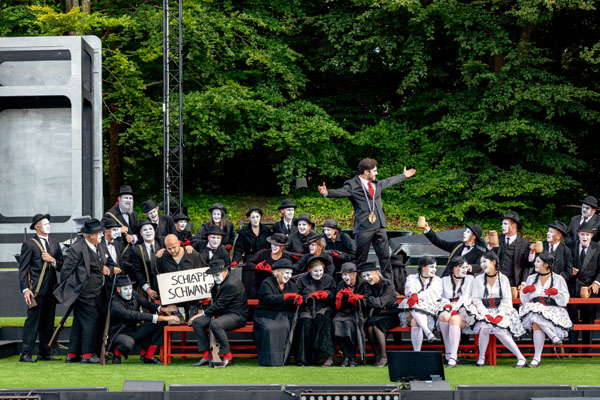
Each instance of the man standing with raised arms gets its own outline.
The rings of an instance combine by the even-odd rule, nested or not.
[[[358,163],[358,175],[346,181],[341,189],[327,189],[325,182],[317,188],[324,197],[337,198],[349,197],[354,209],[354,230],[356,245],[356,264],[359,265],[367,260],[370,245],[372,244],[378,257],[382,273],[386,279],[393,281],[393,276],[390,264],[389,246],[386,231],[386,222],[381,197],[382,191],[411,177],[416,173],[415,169],[407,170],[405,165],[403,173],[380,181],[376,179],[378,173],[376,160],[369,158],[365,158]]]

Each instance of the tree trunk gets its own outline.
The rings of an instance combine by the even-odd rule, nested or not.
[[[70,12],[73,7],[72,0],[65,0],[65,9],[66,13]]]
[[[82,0],[81,3],[81,11],[87,13],[91,13],[91,0]]]
[[[489,67],[490,65],[490,70],[495,73],[499,73],[504,65],[506,64],[505,56],[504,52],[499,54],[494,54],[490,56]]]
[[[108,170],[109,188],[109,197],[108,201],[111,206],[119,190],[120,186],[124,184],[123,169],[123,156],[119,143],[121,128],[122,128],[118,121],[113,120],[108,128],[109,140],[109,166]],[[111,104],[111,109],[115,109],[117,107],[113,104]]]

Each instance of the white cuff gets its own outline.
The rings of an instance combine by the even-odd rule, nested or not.
[[[424,229],[424,234],[427,234],[430,230],[431,232],[431,228],[430,227],[428,228],[425,230]]]
[[[147,283],[143,285],[142,288],[144,292],[150,287],[149,284],[147,284]]]
[[[159,304],[157,312],[160,313],[161,311],[161,307]]]
[[[153,314],[152,317],[152,323],[156,324],[158,321],[158,316],[157,314]]]
[[[593,282],[600,286],[600,282],[596,281]]]
[[[30,291],[32,291],[28,288],[25,289],[21,292],[24,293],[29,290]]]
[[[530,251],[528,258],[528,261],[531,262],[533,262],[535,258],[535,253],[531,253]]]

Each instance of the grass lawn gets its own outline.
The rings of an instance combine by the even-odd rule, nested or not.
[[[124,380],[164,380],[166,384],[219,384],[252,383],[311,384],[389,384],[387,368],[376,368],[371,366],[351,368],[298,367],[294,366],[275,368],[259,367],[256,359],[237,358],[234,366],[223,369],[213,369],[206,367],[193,368],[189,365],[198,359],[176,360],[169,366],[141,364],[138,357],[132,357],[121,365],[113,366],[109,364],[105,366],[56,363],[45,363],[27,364],[18,362],[18,356],[0,360],[0,368],[3,378],[0,384],[1,388],[40,387],[107,386],[112,391],[121,391]],[[514,369],[515,359],[500,358],[498,366],[478,368],[474,365],[459,365],[457,368],[446,370],[446,378],[454,386],[460,384],[562,384],[585,385],[597,384],[600,365],[600,358],[574,358],[561,360],[550,358],[544,358],[539,368]]]

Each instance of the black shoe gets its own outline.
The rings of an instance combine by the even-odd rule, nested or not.
[[[383,358],[383,357],[379,359],[379,360],[375,365],[375,367],[383,367],[387,366],[387,358]]]
[[[234,364],[234,363],[233,359],[229,360],[223,359],[222,360],[223,365],[222,366],[223,368],[229,366],[233,366]]]
[[[23,353],[25,354],[21,354],[19,361],[20,362],[36,363],[36,360],[32,358],[32,355],[27,353]]]
[[[37,361],[60,361],[63,359],[56,357],[51,356],[53,355],[43,356],[39,356],[38,354]]]
[[[322,365],[322,367],[331,367],[333,364],[333,356],[331,356],[327,358]]]
[[[193,364],[190,365],[193,367],[198,367],[202,366],[209,365],[209,360],[205,358],[201,358],[200,361],[197,362]]]
[[[112,359],[112,364],[114,365],[121,364],[122,362],[122,360],[120,356],[113,356]]]
[[[65,360],[65,363],[80,363],[81,361],[81,357],[79,356],[71,357],[73,356],[67,356]]]
[[[81,360],[81,364],[99,364],[100,361],[99,358],[93,355],[88,358],[82,358]]]
[[[349,360],[348,358],[344,358],[341,363],[340,366],[341,367],[348,367],[349,365]]]
[[[143,362],[145,364],[161,364],[160,360],[154,357],[150,358],[146,358],[144,355]]]
[[[358,365],[358,361],[357,363],[356,359],[351,359],[349,363],[349,367],[357,367]]]

